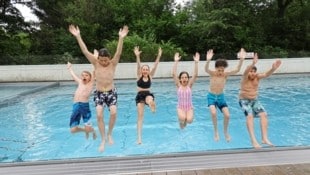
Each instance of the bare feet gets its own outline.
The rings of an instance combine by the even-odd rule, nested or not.
[[[137,142],[138,145],[141,145],[142,143],[141,139],[138,139]]]
[[[114,142],[112,137],[109,133],[108,137],[108,141],[110,145],[114,144]]]
[[[156,105],[154,101],[153,100],[150,104],[150,108],[153,113],[155,113],[156,109]]]
[[[98,149],[99,152],[103,152],[105,148],[105,141],[103,140],[100,145]]]
[[[253,142],[252,145],[255,149],[260,149],[261,147],[261,145],[256,142]]]
[[[185,122],[187,121],[180,121],[179,124],[181,129],[184,129],[185,128],[187,123]]]
[[[93,136],[94,141],[97,137],[95,130],[92,128],[90,132],[86,131],[85,130],[86,138],[87,140],[89,137],[89,133],[91,133],[92,131],[93,135]]]
[[[226,132],[225,137],[226,141],[229,142],[230,142],[231,138],[229,134],[227,133]]]
[[[262,144],[266,144],[272,147],[275,146],[267,139],[266,139],[262,141]]]
[[[97,132],[93,131],[93,139],[94,141],[97,137],[96,133]]]
[[[219,141],[219,135],[217,131],[214,135],[214,139],[215,141]]]

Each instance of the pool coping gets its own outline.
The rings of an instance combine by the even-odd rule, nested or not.
[[[182,171],[193,170],[212,169],[225,168],[242,167],[259,166],[274,165],[295,164],[310,163],[310,146],[297,146],[295,147],[269,147],[258,149],[242,149],[209,151],[186,153],[181,153],[157,155],[136,156],[118,157],[108,157],[86,158],[75,159],[53,160],[28,162],[0,163],[0,171],[6,174],[12,173],[16,174],[20,173],[25,174],[41,174],[48,171],[52,171],[56,174],[106,174],[126,174],[164,172]]]

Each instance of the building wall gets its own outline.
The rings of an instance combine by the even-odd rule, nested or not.
[[[57,65],[18,65],[0,66],[0,82],[25,82],[29,81],[33,82],[38,81],[62,81],[73,80],[68,71],[66,64],[59,64]],[[295,73],[310,73],[310,58],[309,57],[305,58],[296,58],[282,59],[282,64],[279,69],[275,72],[276,74]],[[136,63],[118,63],[115,75],[115,79],[131,79],[136,78]],[[167,78],[171,77],[173,62],[160,62],[159,64],[154,78]],[[263,59],[258,61],[256,65],[258,69],[258,72],[263,72],[270,69],[275,59]],[[186,62],[179,62],[178,67],[178,72],[183,71],[188,71],[191,76],[194,68],[194,61],[188,61]],[[75,73],[78,75],[84,70],[92,71],[93,68],[91,64],[73,64],[72,67]],[[199,69],[198,76],[209,76],[204,70],[206,60],[201,60],[199,63]],[[227,70],[231,70],[238,64],[238,60],[228,60],[229,65]],[[246,65],[251,64],[252,60],[250,59],[246,59],[243,64],[241,70],[237,75],[240,75],[246,67]],[[214,65],[215,61],[211,61],[210,69],[214,69]],[[148,64],[152,68],[154,62],[147,62],[142,64]]]

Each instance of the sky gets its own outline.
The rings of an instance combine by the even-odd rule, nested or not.
[[[33,14],[32,13],[31,9],[24,5],[19,4],[15,4],[15,7],[19,9],[20,10],[22,14],[25,19],[25,21],[36,21],[36,23],[39,19]]]

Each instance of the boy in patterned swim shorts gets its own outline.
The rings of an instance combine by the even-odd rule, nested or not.
[[[262,73],[257,73],[257,69],[255,66],[258,60],[258,56],[256,52],[254,55],[252,64],[247,67],[244,72],[241,82],[241,86],[239,96],[239,103],[246,117],[247,128],[249,133],[252,145],[255,148],[261,148],[261,145],[257,142],[254,131],[254,117],[260,117],[260,122],[262,138],[262,143],[270,146],[274,145],[269,141],[268,136],[268,123],[267,114],[264,108],[259,102],[257,98],[258,94],[258,88],[260,79],[266,78],[273,74],[277,68],[281,65],[281,61],[277,60],[272,64],[272,68],[267,71],[268,72]]]
[[[118,34],[119,36],[117,48],[113,58],[111,56],[107,49],[103,48],[99,50],[99,55],[96,56],[89,52],[81,36],[80,31],[78,26],[70,25],[69,28],[70,33],[75,37],[79,45],[81,50],[90,63],[94,66],[94,70],[96,79],[96,91],[95,98],[97,119],[98,127],[100,132],[101,138],[101,143],[98,149],[100,153],[103,152],[105,148],[105,126],[103,114],[104,110],[104,107],[108,107],[110,113],[110,117],[109,126],[107,134],[107,139],[110,145],[114,143],[112,136],[112,133],[116,119],[117,111],[117,105],[116,107],[117,99],[117,94],[114,83],[114,78],[116,67],[119,62],[121,55],[123,46],[123,42],[129,31],[128,26],[124,26],[119,30]]]

